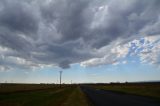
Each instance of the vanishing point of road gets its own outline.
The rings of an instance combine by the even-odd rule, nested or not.
[[[155,101],[145,97],[132,95],[119,93],[115,92],[113,92],[105,90],[98,90],[94,88],[83,86],[81,86],[82,91],[86,94],[88,98],[94,106],[160,106],[160,103],[156,102]]]

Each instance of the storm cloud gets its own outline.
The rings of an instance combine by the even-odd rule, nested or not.
[[[160,36],[160,0],[0,0],[0,65],[0,69],[11,69],[15,68],[26,69],[31,69],[49,65],[53,66],[57,66],[65,69],[70,67],[70,64],[79,63],[83,66],[91,65],[110,64],[117,62],[119,58],[124,57],[130,52],[125,49],[127,48],[126,43],[138,38],[149,36]]]

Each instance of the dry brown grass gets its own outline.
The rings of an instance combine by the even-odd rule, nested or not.
[[[1,84],[0,87],[0,93],[8,93],[12,92],[25,91],[34,90],[47,89],[57,87],[56,85],[48,84]]]

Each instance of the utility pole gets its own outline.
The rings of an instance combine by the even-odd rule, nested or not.
[[[64,71],[59,71],[60,73],[60,88],[61,86],[61,82],[62,72]]]

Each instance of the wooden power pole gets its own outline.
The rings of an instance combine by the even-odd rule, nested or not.
[[[60,86],[61,88],[61,84],[62,72],[64,71],[59,71],[60,73]]]

